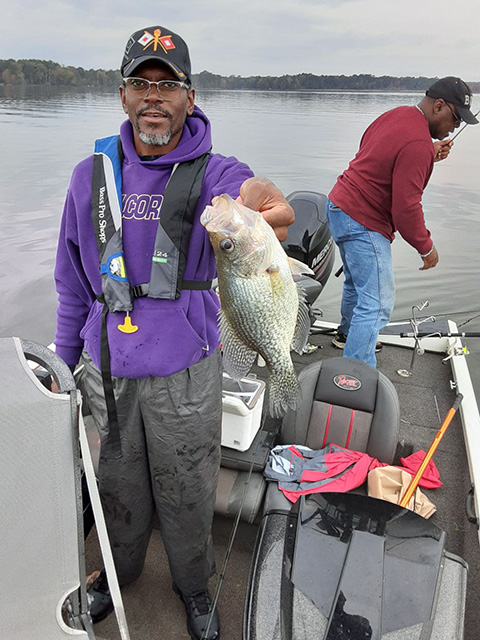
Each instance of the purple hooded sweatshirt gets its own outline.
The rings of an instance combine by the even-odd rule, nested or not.
[[[219,340],[217,324],[218,298],[213,290],[184,290],[177,300],[164,300],[145,297],[135,299],[130,321],[139,329],[133,333],[123,333],[117,328],[125,321],[125,312],[107,313],[107,328],[111,359],[112,376],[132,378],[160,377],[167,376],[186,368],[206,357],[218,347]],[[100,369],[101,304],[95,298],[102,293],[98,249],[93,227],[91,203],[93,160],[92,155],[75,167],[66,199],[58,244],[55,274],[59,303],[57,313],[56,351],[69,366],[78,363],[83,347],[88,353]],[[129,121],[123,122],[120,132],[125,157],[122,173],[122,233],[127,275],[132,286],[149,281],[156,234],[165,187],[175,163],[190,160],[203,154],[211,148],[210,122],[196,106],[193,115],[188,117],[178,146],[166,155],[151,161],[141,161],[135,150],[132,127]],[[253,174],[249,167],[233,157],[212,154],[207,165],[190,240],[184,278],[188,280],[210,280],[216,277],[214,254],[207,233],[199,221],[202,212],[215,196],[226,193],[236,199],[242,183]]]

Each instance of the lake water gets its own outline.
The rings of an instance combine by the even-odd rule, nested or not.
[[[92,152],[95,138],[117,133],[124,116],[117,92],[110,93],[33,87],[0,87],[0,137],[2,152],[0,179],[0,287],[2,294],[0,309],[0,336],[15,335],[49,344],[54,336],[56,298],[53,276],[56,243],[64,199],[73,166]],[[418,103],[422,95],[416,93],[321,93],[226,91],[199,91],[196,101],[212,121],[214,151],[235,156],[249,164],[257,175],[267,175],[286,194],[300,188],[327,193],[355,153],[364,129],[376,116],[395,106]],[[446,313],[460,324],[480,314],[478,275],[480,271],[480,188],[479,169],[480,129],[469,126],[458,138],[448,159],[436,165],[423,199],[426,218],[440,256],[438,267],[423,273],[419,269],[421,262],[415,251],[399,237],[393,244],[397,296],[393,319],[410,318],[412,305],[429,300],[428,313],[438,317]],[[342,279],[332,275],[318,302],[327,320],[338,321]],[[480,340],[471,340],[469,362],[480,373]],[[480,331],[480,316],[464,326],[464,330]]]

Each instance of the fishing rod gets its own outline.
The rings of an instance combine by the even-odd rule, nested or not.
[[[252,475],[256,457],[257,450],[261,441],[259,439],[255,446],[251,457],[246,480],[244,484],[243,491],[237,512],[230,535],[229,542],[224,557],[221,570],[219,574],[213,598],[208,616],[206,625],[201,636],[201,640],[206,640],[208,636],[220,593],[225,577],[226,571],[234,542],[239,524],[248,488]],[[263,417],[262,423],[259,430],[263,429],[266,419],[266,413]]]
[[[416,333],[412,332],[400,332],[400,337],[405,338],[425,338],[434,337],[432,338],[449,337],[476,338],[480,337],[480,332],[442,332],[438,331],[436,332],[420,332]]]
[[[409,322],[412,330],[407,332],[401,331],[398,335],[402,338],[413,338],[417,341],[422,338],[440,338],[444,337],[451,338],[476,338],[480,337],[480,331],[463,331],[454,331],[451,332],[438,330],[434,331],[419,331],[420,325],[425,322],[435,322],[435,316],[430,316],[427,318],[417,319],[416,311],[421,312],[425,307],[429,306],[429,302],[425,301],[420,305],[414,305],[412,308],[412,317]],[[462,324],[465,324],[474,318],[471,318]]]
[[[426,468],[429,462],[438,446],[463,399],[463,395],[458,393],[452,406],[448,412],[433,441],[418,470],[407,489],[400,503],[401,507],[405,508],[413,495]]]
[[[464,316],[470,314],[476,314],[464,321],[457,325],[458,328],[467,324],[473,320],[480,317],[480,310],[476,310],[460,311],[454,312],[454,311],[447,313],[440,314],[436,314],[437,319],[441,317],[449,318],[453,316],[459,315]]]
[[[480,332],[442,332],[438,331],[436,332],[400,332],[399,334],[389,333],[389,335],[398,335],[402,338],[444,338],[442,337],[452,338],[456,337],[463,338],[480,338]],[[338,326],[334,327],[322,328],[311,327],[311,333],[316,335],[319,334],[333,334],[337,332]]]
[[[468,123],[465,123],[450,140],[450,142],[454,142],[453,141],[468,125]],[[480,110],[476,113],[475,112],[474,117],[478,116],[480,114]]]

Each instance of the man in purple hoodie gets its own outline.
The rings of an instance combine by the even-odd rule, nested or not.
[[[57,314],[56,351],[73,368],[80,360],[84,366],[80,384],[100,434],[99,486],[120,585],[134,581],[142,570],[156,510],[176,592],[185,605],[190,638],[201,638],[212,607],[207,585],[214,568],[211,530],[220,457],[221,399],[222,370],[217,325],[218,298],[210,286],[216,274],[213,250],[198,217],[215,196],[226,193],[261,212],[283,241],[294,216],[282,193],[268,180],[254,177],[248,166],[233,158],[211,153],[210,121],[194,103],[189,53],[186,43],[168,28],[154,26],[135,32],[128,40],[121,66],[123,81],[119,95],[128,120],[121,125],[120,135],[96,141],[95,153],[75,167],[67,195],[61,227],[55,272],[59,302]],[[114,609],[104,570],[89,590],[93,622],[99,622]],[[212,612],[208,639],[220,638],[218,613]]]

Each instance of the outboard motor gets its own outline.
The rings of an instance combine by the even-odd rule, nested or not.
[[[335,259],[334,242],[327,224],[326,211],[326,196],[317,192],[307,191],[296,191],[287,196],[287,200],[294,210],[295,214],[295,220],[288,230],[287,240],[281,244],[289,256],[306,264],[314,271],[314,277],[307,276],[295,277],[296,282],[300,282],[305,291],[309,308],[311,308],[323,289],[332,271]],[[310,313],[312,322],[315,320],[314,313]]]

